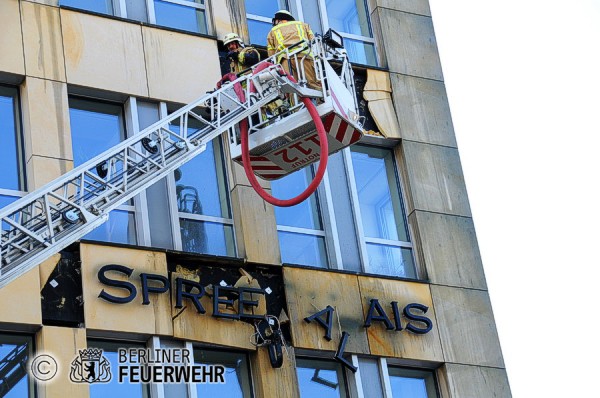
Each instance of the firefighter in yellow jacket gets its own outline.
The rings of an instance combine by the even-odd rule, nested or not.
[[[259,62],[260,58],[259,52],[253,47],[245,45],[237,33],[229,33],[224,36],[223,42],[228,51],[227,58],[230,62],[230,73],[238,73],[249,68]]]
[[[295,20],[291,13],[286,10],[279,10],[275,14],[272,20],[273,27],[267,37],[267,45],[268,55],[270,56],[303,40],[310,41],[315,37],[309,25],[303,22]],[[308,87],[313,89],[320,90],[322,85],[317,81],[311,50],[308,48],[298,55],[298,63],[302,62]],[[286,55],[281,55],[277,60],[282,66],[286,72],[298,79],[298,68],[294,61],[288,62]]]

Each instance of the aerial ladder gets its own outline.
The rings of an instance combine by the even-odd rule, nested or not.
[[[309,43],[303,42],[284,50],[286,59],[299,65],[298,80],[286,75],[274,61],[280,53],[260,63],[224,84],[85,163],[0,210],[1,237],[0,242],[0,288],[81,238],[107,220],[110,212],[205,150],[207,142],[227,132],[233,160],[243,165],[255,189],[261,189],[254,175],[270,180],[279,178],[320,160],[320,171],[328,155],[359,141],[363,133],[357,105],[352,72],[345,49],[325,34]],[[321,90],[310,89],[304,84],[301,58],[305,56],[306,48],[310,47]],[[284,102],[288,105],[277,115],[269,114],[267,105]],[[277,205],[291,205],[269,197],[268,201]]]

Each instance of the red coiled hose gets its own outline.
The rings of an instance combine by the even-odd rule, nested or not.
[[[279,199],[274,197],[265,191],[260,185],[254,174],[250,160],[249,145],[248,121],[245,118],[240,124],[240,130],[242,150],[242,160],[245,173],[251,185],[262,199],[273,205],[281,207],[288,207],[296,205],[302,202],[315,192],[323,178],[327,167],[328,157],[328,141],[326,132],[320,116],[313,102],[308,98],[302,98],[302,101],[314,121],[318,133],[320,148],[320,155],[319,166],[313,180],[305,190],[295,197],[288,199]],[[261,65],[254,71],[256,73],[271,65],[265,62],[265,66]],[[287,75],[291,82],[296,83],[295,79],[291,76]]]

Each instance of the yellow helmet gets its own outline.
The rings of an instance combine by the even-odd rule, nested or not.
[[[241,46],[243,43],[243,42],[237,33],[229,33],[225,35],[223,39],[223,42],[225,46],[230,43],[234,41],[236,41],[240,43]]]

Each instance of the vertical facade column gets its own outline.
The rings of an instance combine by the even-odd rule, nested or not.
[[[40,187],[73,168],[73,160],[70,133],[69,112],[64,57],[59,8],[29,1],[21,1],[21,18],[23,34],[24,55],[26,79],[21,88],[21,97],[25,145],[25,153],[29,192]]]
[[[48,326],[44,326],[36,335],[36,353],[50,355],[56,360],[58,367],[58,371],[55,377],[49,382],[41,382],[37,383],[38,398],[66,397],[72,397],[85,398],[89,397],[89,387],[87,383],[83,383],[77,384],[70,381],[69,376],[71,362],[80,354],[78,350],[87,348],[86,335],[86,329],[60,327]]]
[[[415,244],[415,252],[422,274],[428,276],[437,319],[445,364],[438,372],[443,398],[486,396],[511,397],[509,387],[476,238],[446,92],[428,1],[403,1],[369,0],[372,21],[382,62],[389,68],[392,90],[402,141],[395,154],[400,161],[409,222]]]
[[[274,207],[263,200],[250,185],[242,166],[231,161],[229,184],[231,191],[231,199],[234,219],[236,220],[235,227],[238,255],[245,258],[250,262],[273,264],[281,264],[281,259],[275,218]],[[267,181],[257,178],[263,187],[270,193],[270,185]],[[226,157],[230,158],[228,145],[226,145]]]
[[[300,398],[296,370],[295,355],[293,347],[288,347],[284,352],[284,358],[282,367],[276,369],[271,366],[268,352],[266,347],[262,347],[250,356],[255,392],[257,397]]]
[[[21,97],[25,144],[25,153],[29,191],[34,190],[59,177],[73,168],[73,159],[70,132],[69,110],[67,88],[66,83],[32,77],[28,77],[21,88]]]

